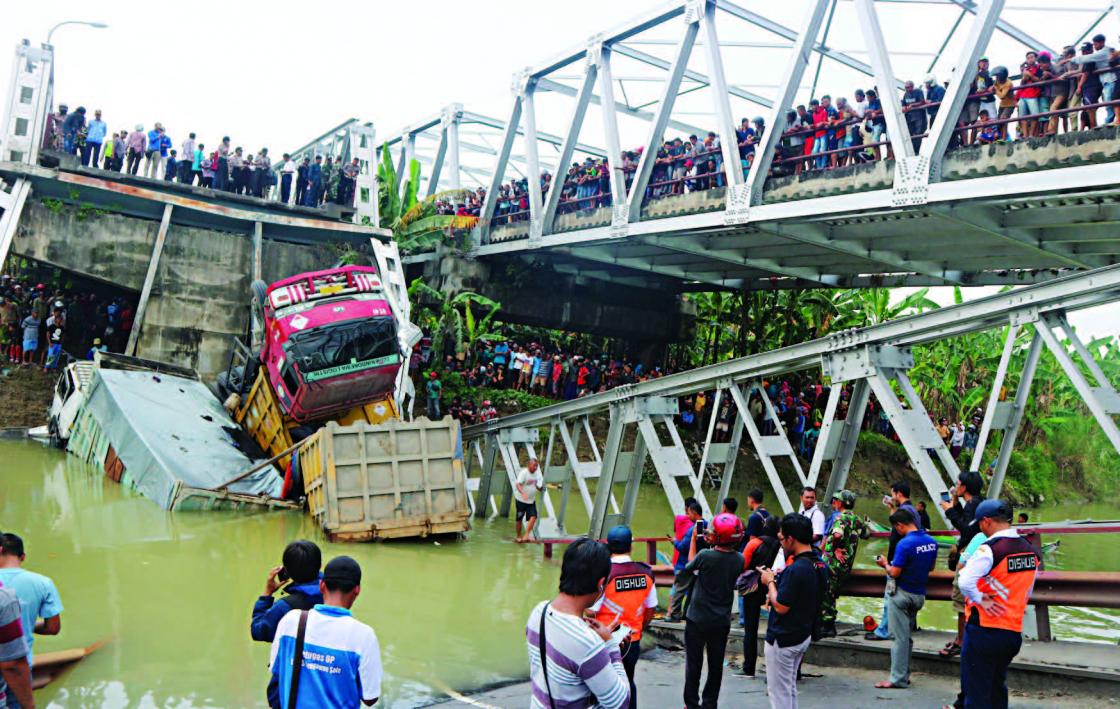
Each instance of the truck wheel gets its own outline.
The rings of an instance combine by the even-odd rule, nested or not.
[[[48,430],[50,442],[52,446],[62,449],[65,448],[65,443],[60,437],[58,429],[58,423],[56,418],[52,417],[48,420]]]

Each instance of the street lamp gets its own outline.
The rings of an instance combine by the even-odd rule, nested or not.
[[[79,21],[71,20],[61,22],[53,26],[48,32],[46,44],[51,46],[51,38],[55,30],[65,25],[83,25],[98,29],[108,28],[108,24],[99,22]]]

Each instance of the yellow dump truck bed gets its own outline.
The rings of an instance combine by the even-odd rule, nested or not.
[[[310,513],[333,541],[367,541],[466,532],[469,528],[469,511],[458,422],[448,417],[440,421],[419,420],[407,423],[394,418],[375,426],[363,421],[345,427],[331,422],[307,439],[300,448],[299,459]]]

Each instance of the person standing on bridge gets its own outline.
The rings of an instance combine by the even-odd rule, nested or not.
[[[309,166],[307,182],[308,182],[305,193],[304,206],[311,207],[317,206],[322,187],[322,155],[316,155],[314,163]]]
[[[290,199],[292,182],[297,172],[297,166],[295,162],[291,160],[290,154],[284,153],[280,170],[281,174],[280,192],[281,194],[280,201],[285,204],[288,204]]]
[[[922,106],[925,102],[925,96],[920,88],[916,88],[913,81],[906,81],[904,85],[904,91],[901,101],[902,108],[904,112],[909,134],[912,136],[913,150],[918,153],[922,139],[921,134],[925,133],[927,128],[927,114]]]
[[[699,549],[697,535],[693,534],[690,541],[689,560],[683,572],[691,581],[691,591],[685,615],[685,643],[686,659],[683,697],[686,709],[716,708],[718,704],[727,639],[730,631],[731,616],[736,580],[744,569],[744,558],[736,549],[744,535],[744,526],[735,514],[722,513],[715,516],[703,535],[709,548]],[[706,655],[707,677],[701,698],[699,686]]]
[[[191,132],[186,140],[183,141],[180,147],[180,158],[177,178],[180,183],[185,184],[191,184],[193,179],[192,170],[192,162],[194,157],[196,146],[196,136],[194,132]]]
[[[812,547],[813,529],[808,519],[796,513],[789,513],[782,518],[778,535],[786,565],[779,575],[769,568],[758,567],[761,585],[767,589],[767,599],[771,607],[764,648],[767,673],[767,689],[772,709],[797,709],[797,674],[812,637],[813,629],[827,586],[827,569]]]
[[[979,474],[973,471],[965,471],[960,474],[956,486],[949,491],[950,500],[939,503],[947,519],[958,532],[959,536],[949,555],[949,568],[955,572],[952,590],[952,598],[954,609],[958,614],[957,633],[955,638],[938,652],[943,657],[953,657],[960,654],[964,635],[966,600],[959,585],[962,568],[961,556],[979,530],[974,522],[977,508],[983,500],[981,496],[982,480]]]
[[[214,171],[213,185],[213,189],[223,191],[229,191],[229,164],[228,157],[231,150],[229,137],[225,136],[219,144],[217,148],[217,159]]]
[[[911,628],[916,625],[917,614],[924,604],[929,574],[936,563],[938,547],[936,541],[921,529],[909,512],[897,509],[889,518],[892,527],[901,537],[891,561],[880,555],[876,557],[876,563],[886,571],[889,623],[894,640],[891,652],[890,680],[875,684],[877,689],[904,689],[910,685],[910,662],[913,646]]]
[[[837,601],[840,594],[840,588],[850,575],[860,540],[870,538],[870,531],[864,521],[853,511],[857,496],[847,489],[834,493],[831,503],[836,514],[823,544],[822,554],[829,571],[829,583],[821,609],[822,637],[836,637]]]
[[[640,654],[640,641],[643,633],[652,620],[658,601],[654,580],[650,566],[644,563],[634,561],[631,557],[633,539],[631,529],[621,525],[611,529],[607,536],[607,547],[611,554],[611,569],[603,594],[590,609],[599,623],[608,627],[618,621],[631,630],[620,646],[620,653],[630,686],[630,709],[637,708],[637,690],[634,677],[636,667]]]
[[[586,614],[592,605],[603,593],[612,569],[610,554],[606,546],[595,540],[581,537],[569,545],[563,556],[558,595],[551,600],[538,604],[529,615],[525,629],[532,689],[529,709],[549,709],[553,707],[593,707],[597,709],[622,709],[630,705],[629,683],[618,645],[610,641],[618,623],[606,625]]]
[[[138,172],[139,166],[146,149],[147,143],[147,137],[142,124],[136,124],[134,130],[128,134],[127,141],[127,173],[135,176]]]
[[[899,480],[891,485],[891,495],[883,498],[884,503],[892,514],[896,511],[902,510],[911,515],[917,528],[922,528],[920,516],[910,500],[911,489],[909,483],[903,480]],[[883,641],[891,639],[889,621],[889,594],[884,594],[884,606],[880,625],[872,632],[867,632],[864,637],[868,640],[877,641]],[[897,545],[902,536],[892,525],[888,546],[887,559],[893,559]]]
[[[1008,707],[1007,668],[1021,648],[1023,618],[1041,561],[1039,550],[1011,528],[1012,510],[1007,502],[992,499],[980,503],[976,510],[976,526],[988,537],[971,556],[961,574],[960,587],[966,598],[967,621],[961,658],[961,687],[964,697],[963,706],[967,709],[987,708],[1002,709]]]
[[[163,135],[163,129],[160,122],[156,122],[154,128],[147,133],[147,148],[145,152],[145,171],[144,176],[151,179],[162,179],[162,174],[161,147]]]
[[[802,506],[798,511],[799,514],[805,517],[810,521],[813,532],[813,536],[812,543],[814,547],[819,549],[823,540],[825,524],[825,519],[824,514],[817,505],[816,490],[811,487],[804,487],[801,497]]]

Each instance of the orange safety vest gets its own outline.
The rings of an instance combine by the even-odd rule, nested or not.
[[[632,629],[630,640],[635,643],[641,639],[645,612],[645,601],[654,585],[654,579],[650,568],[647,564],[631,561],[621,563],[613,562],[606,584],[603,601],[595,618],[605,625],[613,623],[617,617],[620,622]]]
[[[1033,587],[1041,559],[1038,550],[1025,539],[1018,537],[998,537],[984,543],[991,548],[993,555],[993,565],[989,574],[979,580],[977,586],[980,591],[997,599],[1006,610],[1001,616],[994,616],[987,612],[978,604],[970,600],[965,601],[969,622],[985,627],[1021,632],[1023,619],[1030,592]]]

